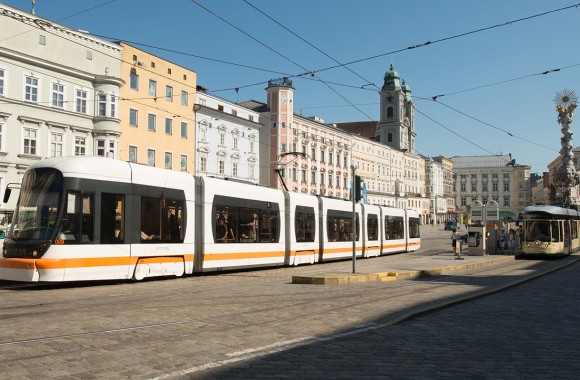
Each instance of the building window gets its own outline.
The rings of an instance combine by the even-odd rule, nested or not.
[[[98,116],[106,116],[107,101],[107,97],[106,94],[102,94],[102,93],[98,95]]]
[[[171,102],[173,101],[173,88],[170,86],[166,86],[166,101]]]
[[[220,159],[218,164],[219,164],[218,172],[223,175],[225,172],[225,161],[222,159]]]
[[[225,132],[220,132],[219,137],[219,144],[221,145],[225,145]]]
[[[283,143],[281,145],[281,151],[282,153],[286,152],[286,145],[287,144]]]
[[[181,155],[180,158],[180,170],[183,171],[187,171],[187,156],[185,155]]]
[[[460,191],[462,192],[466,192],[466,185],[465,183],[461,183],[460,187]]]
[[[392,120],[394,115],[394,111],[393,107],[388,107],[387,110],[387,120]]]
[[[251,141],[250,139],[250,153],[254,153],[255,143],[256,142],[252,139]]]
[[[172,119],[170,118],[166,118],[165,121],[165,134],[168,135],[172,135]]]
[[[129,146],[129,162],[136,163],[137,161],[137,147],[135,146]]]
[[[387,136],[387,142],[392,143],[393,141],[393,135],[392,133],[388,133]]]
[[[75,136],[75,147],[74,145],[75,151],[75,156],[84,156],[86,153],[86,138],[84,137],[79,136]]]
[[[200,157],[200,172],[206,172],[207,170],[207,158],[205,157]]]
[[[238,142],[239,138],[237,135],[233,137],[233,149],[238,149]]]
[[[493,185],[493,189],[492,190],[493,192],[497,192],[498,190],[498,184],[496,183],[491,184]]]
[[[510,183],[504,183],[504,190],[505,192],[509,192],[510,191],[509,184]]]
[[[504,196],[504,207],[509,207],[510,205],[510,197],[508,196]]]
[[[315,171],[311,171],[311,184],[315,184],[316,182],[316,173]]]
[[[137,74],[135,69],[131,69],[130,76],[130,88],[134,90],[138,90],[138,85],[139,77]]]
[[[37,151],[37,138],[38,130],[30,128],[24,128],[23,133],[23,154],[36,155]]]
[[[39,35],[39,44],[42,45],[46,45],[46,36],[44,35]]]
[[[115,118],[116,116],[116,101],[117,97],[115,95],[111,95],[110,100],[111,98],[110,107],[110,117]]]
[[[151,149],[148,149],[147,154],[147,161],[149,166],[155,166],[155,150]]]
[[[482,190],[483,192],[487,192],[488,190],[488,184],[487,182],[483,182],[482,185]]]
[[[471,192],[475,192],[477,191],[477,187],[475,183],[471,183]]]
[[[1,96],[5,95],[4,91],[5,85],[5,71],[4,69],[0,69],[0,96]]]
[[[51,132],[50,135],[50,157],[62,157],[63,145],[63,134],[61,133]]]
[[[86,59],[88,60],[92,60],[92,51],[88,50],[87,49],[86,55]]]
[[[59,83],[53,83],[52,86],[52,106],[54,107],[63,108],[64,106],[64,85],[63,85]]]
[[[96,155],[99,156],[103,157],[116,158],[116,140],[103,139],[100,139],[96,140]]]
[[[186,91],[182,91],[181,94],[181,105],[183,106],[187,106],[188,104],[188,93]]]
[[[168,152],[165,152],[165,169],[172,169],[172,153]]]
[[[187,138],[187,123],[185,122],[181,122],[181,137],[183,138]]]
[[[232,176],[237,177],[238,175],[238,164],[237,162],[233,162],[232,165]]]
[[[76,90],[76,112],[86,114],[87,112],[87,95],[88,95],[87,91],[80,90]]]
[[[222,105],[218,105],[218,111],[223,112],[224,110],[224,106]]]
[[[4,126],[1,122],[0,124],[0,151],[3,151],[4,145]]]
[[[233,116],[237,116],[237,110],[233,110],[232,108],[232,114]]]
[[[25,83],[26,83],[25,88],[25,101],[33,102],[37,102],[38,100],[38,95],[39,79],[31,76],[26,76]]]
[[[129,125],[135,127],[139,126],[138,125],[138,110],[134,109],[130,109],[129,112],[130,112],[129,119]]]
[[[151,96],[155,97],[158,95],[156,94],[157,88],[157,82],[154,80],[150,79],[149,81],[148,94]]]
[[[148,130],[151,131],[156,131],[156,115],[154,114],[148,114]]]

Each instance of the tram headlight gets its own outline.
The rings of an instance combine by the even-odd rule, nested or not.
[[[35,257],[37,257],[38,253],[36,250],[33,250],[32,252],[32,256]]]

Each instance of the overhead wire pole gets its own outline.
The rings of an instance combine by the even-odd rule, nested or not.
[[[287,192],[289,191],[282,174],[283,169],[297,160],[302,157],[304,158],[308,158],[307,154],[303,152],[288,152],[286,153],[282,153],[277,156],[277,161],[276,168],[274,168],[274,171],[277,175],[280,180],[285,191]],[[289,155],[296,156],[291,161],[280,162],[281,159]]]
[[[355,209],[356,201],[356,197],[355,193],[356,189],[355,181],[356,167],[353,165],[351,165],[352,173],[352,184],[351,188],[352,204],[352,227],[353,231],[352,236],[353,236],[352,247],[352,273],[355,274],[356,272],[356,224],[355,226],[356,220],[356,213]]]

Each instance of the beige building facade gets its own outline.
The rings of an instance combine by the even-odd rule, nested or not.
[[[122,48],[121,75],[126,84],[121,89],[121,135],[119,139],[119,158],[125,161],[134,162],[156,167],[195,173],[195,113],[193,107],[196,95],[196,72],[180,66],[123,42],[119,42]]]

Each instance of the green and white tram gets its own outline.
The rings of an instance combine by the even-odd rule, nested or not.
[[[523,212],[523,230],[522,253],[527,256],[563,256],[579,250],[580,246],[579,228],[580,220],[580,214],[579,210],[547,205],[527,206]]]

